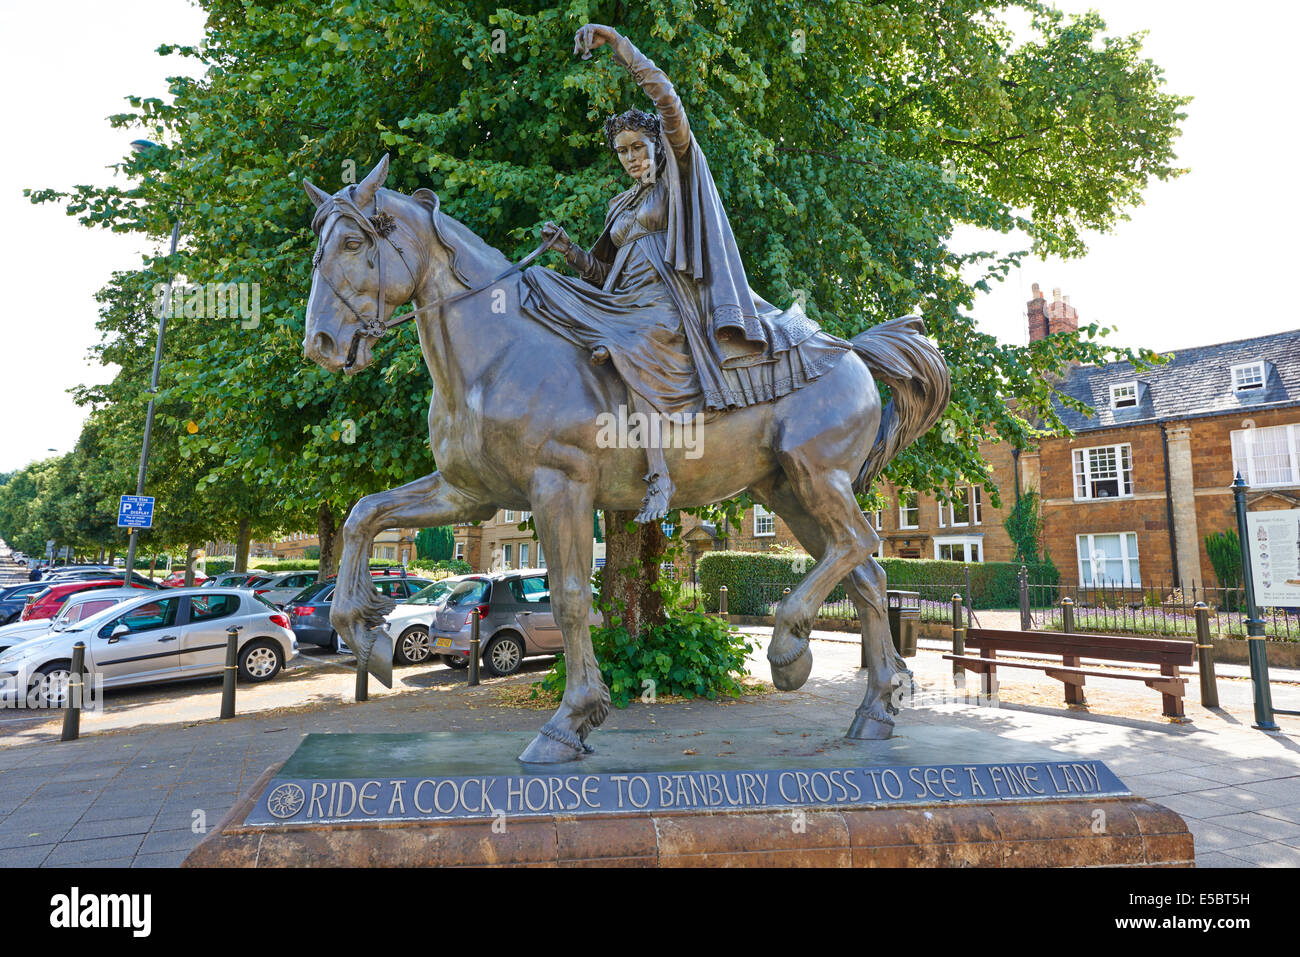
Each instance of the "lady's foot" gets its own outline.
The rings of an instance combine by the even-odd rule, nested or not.
[[[607,362],[610,358],[609,350],[604,346],[598,346],[591,350],[590,357],[590,361],[593,366],[598,366]]]
[[[675,485],[667,475],[653,473],[644,477],[649,487],[641,505],[641,509],[635,518],[636,523],[644,524],[664,520],[670,509],[669,503],[671,496],[675,491]]]

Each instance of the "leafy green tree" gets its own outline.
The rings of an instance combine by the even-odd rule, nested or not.
[[[1152,360],[1152,354],[1108,347],[1097,324],[1025,346],[1000,343],[975,327],[973,301],[1027,254],[960,253],[950,246],[957,225],[1028,234],[1035,253],[1080,256],[1088,232],[1115,227],[1151,181],[1178,175],[1173,149],[1185,99],[1165,92],[1161,69],[1142,55],[1140,37],[1110,37],[1097,14],[1069,17],[1033,0],[832,0],[819,4],[738,0],[497,4],[462,0],[354,0],[346,5],[200,0],[209,17],[203,42],[187,50],[203,75],[172,80],[172,102],[136,96],[114,125],[145,129],[169,148],[122,164],[131,186],[36,192],[35,201],[60,201],[84,222],[164,238],[180,208],[185,241],[173,264],[191,280],[258,283],[260,321],[179,320],[168,351],[169,403],[180,389],[200,430],[176,443],[210,455],[200,487],[241,480],[258,509],[310,517],[332,530],[356,498],[431,471],[424,418],[430,389],[412,327],[385,338],[376,367],[350,379],[336,377],[304,361],[300,349],[313,239],[301,179],[334,189],[391,152],[393,189],[432,187],[447,210],[513,259],[533,247],[542,220],[563,221],[576,241],[590,245],[602,226],[607,200],[626,185],[599,131],[605,115],[648,102],[603,50],[588,62],[571,57],[573,32],[590,20],[625,32],[673,78],[717,181],[754,287],[777,304],[799,297],[827,330],[847,337],[894,316],[920,312],[953,368],[953,401],[939,427],[891,463],[888,480],[923,491],[983,482],[998,499],[977,443],[988,431],[1022,447],[1042,428],[1061,429],[1052,373],[1068,361]],[[609,531],[612,552],[639,554],[654,530],[625,532],[617,521]],[[1017,46],[1003,16],[1016,9],[1030,14],[1034,36]],[[114,333],[138,342],[139,317],[117,309],[106,320]]]

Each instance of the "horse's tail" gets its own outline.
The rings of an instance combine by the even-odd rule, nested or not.
[[[853,338],[852,345],[874,376],[890,387],[892,395],[882,410],[879,428],[874,444],[854,484],[855,493],[865,492],[890,459],[930,429],[940,417],[950,400],[951,384],[948,368],[939,350],[925,334],[924,322],[920,317],[910,316],[884,322]]]

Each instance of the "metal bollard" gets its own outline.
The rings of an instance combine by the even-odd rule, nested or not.
[[[1210,637],[1208,608],[1205,602],[1199,600],[1194,607],[1197,634],[1196,643],[1200,682],[1201,702],[1204,707],[1219,707],[1213,648]]]
[[[723,585],[719,587],[719,614],[724,618],[728,617],[728,590],[727,586]]]
[[[963,625],[963,602],[961,594],[953,594],[951,599],[952,611],[952,646],[954,655],[965,655],[965,629]],[[962,663],[953,661],[953,676],[954,684],[957,688],[964,689],[966,674],[965,667]]]
[[[1029,594],[1027,566],[1021,564],[1018,574],[1019,608],[1020,612],[1020,626],[1022,631],[1027,631],[1031,629],[1032,623]]]
[[[1073,599],[1066,597],[1061,600],[1062,614],[1062,633],[1073,633],[1075,629],[1074,606]]]
[[[78,640],[74,645],[69,680],[66,692],[67,698],[65,704],[64,719],[61,740],[66,741],[76,740],[79,736],[80,715],[84,685],[83,676],[84,669],[85,643]]]
[[[368,700],[368,670],[358,655],[356,669],[354,698],[356,702],[364,702]]]
[[[226,661],[223,676],[222,700],[220,718],[229,719],[235,717],[235,702],[237,671],[238,643],[238,633],[243,626],[231,626],[226,629],[227,633]]]
[[[471,626],[470,651],[468,666],[468,686],[473,687],[479,685],[480,681],[481,639],[480,635],[481,619],[478,609],[472,611]]]

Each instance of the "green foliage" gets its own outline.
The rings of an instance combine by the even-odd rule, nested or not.
[[[775,554],[713,551],[702,555],[697,564],[697,573],[705,608],[716,612],[720,585],[728,586],[728,613],[739,615],[763,615],[779,594],[771,585],[794,587],[815,564],[806,556],[784,556]],[[925,600],[942,600],[963,589],[969,568],[972,607],[977,609],[1017,607],[1019,598],[1017,577],[1020,563],[1009,562],[966,563],[947,561],[885,558],[877,561],[885,570],[889,588],[920,591]],[[1053,565],[1029,566],[1030,581],[1037,584],[1059,584],[1059,574]],[[846,597],[842,585],[837,585],[826,600],[839,601]]]
[[[655,625],[635,639],[620,625],[592,628],[593,648],[614,707],[623,708],[633,699],[647,695],[678,695],[688,698],[703,697],[713,701],[718,695],[737,696],[742,692],[737,678],[747,673],[746,659],[755,649],[749,638],[717,618],[700,612],[676,610],[663,623]],[[565,661],[562,655],[540,683],[542,689],[558,694],[564,690]]]
[[[1220,587],[1233,589],[1241,586],[1242,570],[1240,541],[1236,530],[1230,529],[1226,531],[1206,534],[1204,538],[1206,550]]]
[[[424,528],[417,533],[415,541],[417,558],[423,561],[443,561],[452,559],[454,547],[454,535],[450,527]]]

